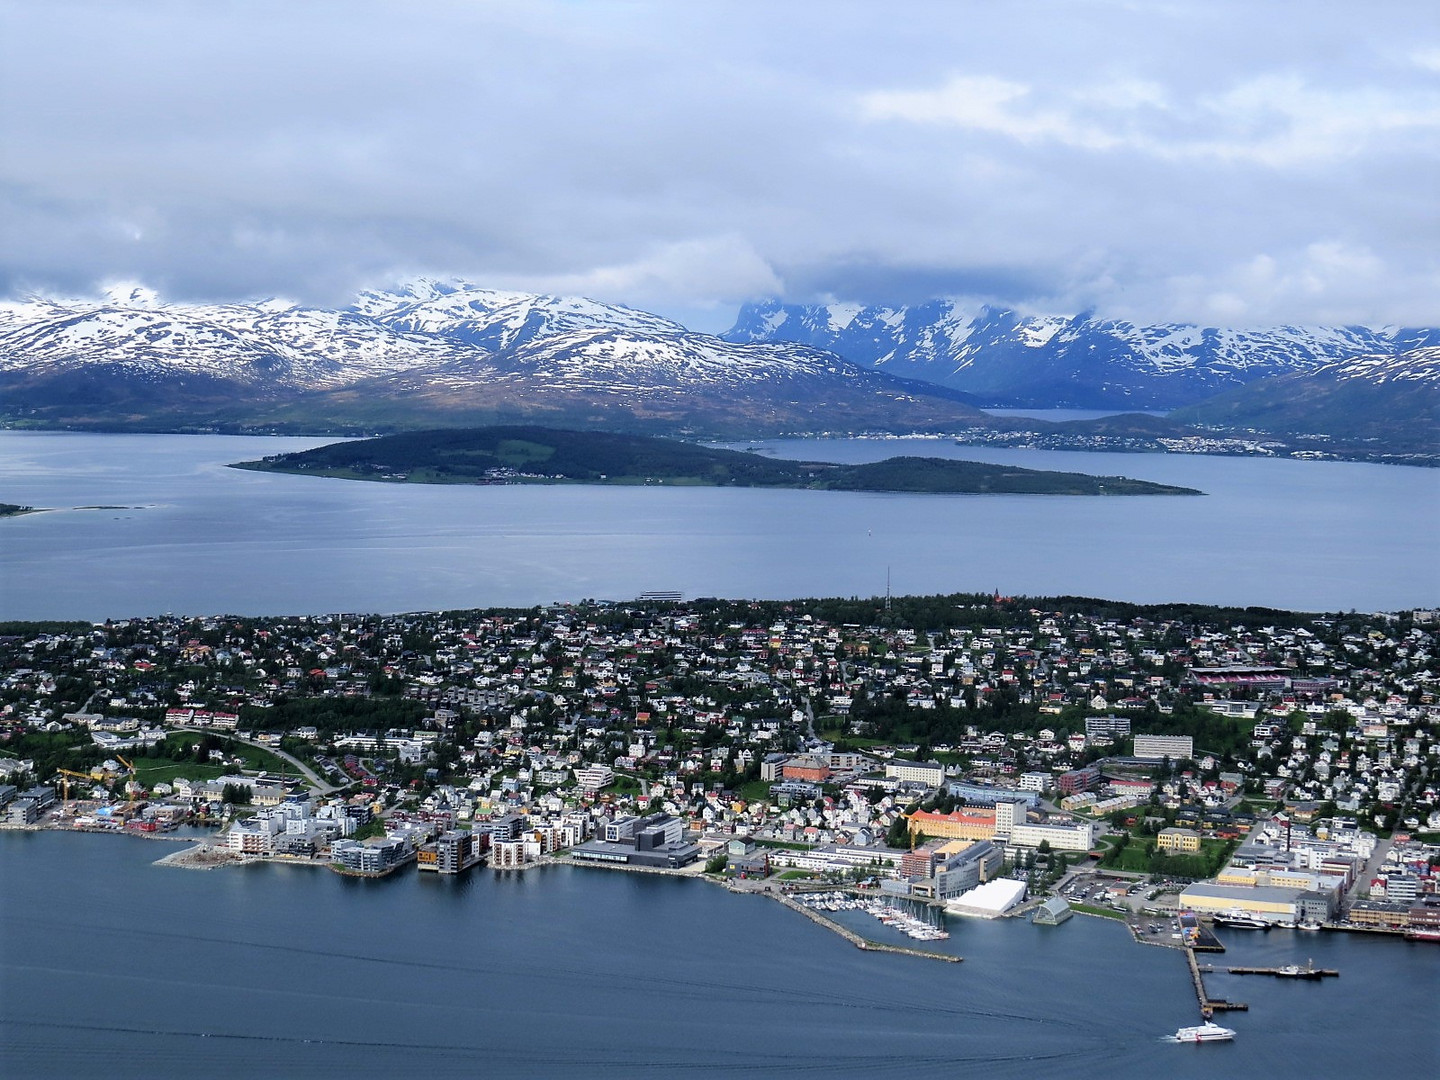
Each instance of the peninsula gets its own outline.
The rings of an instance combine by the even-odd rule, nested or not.
[[[861,464],[791,461],[660,438],[524,425],[413,432],[345,442],[235,464],[236,468],[375,481],[442,484],[591,484],[760,487],[839,491],[953,494],[1202,495],[1198,490],[1120,477],[1028,469],[1005,465],[934,458],[902,457]]]
[[[1440,811],[1432,780],[1440,619],[1428,608],[1365,616],[955,593],[931,597],[593,602],[539,608],[255,618],[162,616],[91,623],[6,623],[0,636],[0,679],[9,709],[0,725],[0,829],[56,828],[173,837],[181,824],[227,824],[210,849],[166,861],[195,867],[267,859],[373,877],[405,872],[461,873],[484,862],[501,871],[554,863],[702,876],[740,891],[795,897],[817,921],[855,929],[871,914],[895,937],[941,942],[949,916],[1025,915],[1025,895],[1053,894],[1035,918],[1061,922],[1073,911],[1126,922],[1135,941],[1158,947],[1213,949],[1214,926],[1346,930],[1422,941],[1440,937],[1440,904],[1427,886],[1440,859]],[[1191,968],[1202,1010],[1223,1007],[1206,993],[1199,966]]]

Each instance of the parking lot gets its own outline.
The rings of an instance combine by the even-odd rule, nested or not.
[[[1112,911],[1130,927],[1136,939],[1151,944],[1182,947],[1180,931],[1177,920],[1177,894],[1182,885],[1172,882],[1154,883],[1142,878],[1125,877],[1082,871],[1066,879],[1058,893],[1070,904]]]

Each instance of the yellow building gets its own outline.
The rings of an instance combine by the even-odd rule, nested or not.
[[[1159,849],[1166,852],[1191,853],[1199,852],[1201,845],[1201,838],[1199,833],[1194,830],[1172,827],[1163,829],[1157,834],[1156,842]]]
[[[1296,921],[1300,896],[1303,890],[1268,886],[1246,887],[1204,883],[1194,883],[1181,892],[1179,902],[1182,909],[1188,909],[1199,915],[1212,915],[1218,913],[1240,912],[1273,922]]]
[[[975,840],[992,839],[996,830],[996,816],[994,808],[986,809],[966,809],[947,814],[936,813],[918,810],[909,816],[909,831],[912,843],[921,835],[932,838]]]

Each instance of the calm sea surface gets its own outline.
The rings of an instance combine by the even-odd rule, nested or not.
[[[322,440],[187,436],[0,432],[0,501],[59,509],[0,521],[0,618],[115,618],[164,612],[262,614],[411,610],[628,598],[648,590],[678,590],[687,596],[776,597],[883,594],[888,572],[894,593],[1002,590],[1006,594],[1079,594],[1137,601],[1195,601],[1319,610],[1375,610],[1440,604],[1440,470],[1240,458],[1072,453],[958,447],[948,440],[797,440],[753,444],[780,456],[855,461],[910,453],[1128,476],[1201,488],[1206,497],[927,496],[689,488],[403,486],[251,473],[224,468],[226,463],[319,444]]]
[[[1173,1045],[1159,1037],[1199,1021],[1182,954],[1137,945],[1115,924],[1078,916],[1058,929],[952,919],[946,948],[966,958],[960,965],[862,952],[769,899],[731,895],[711,885],[592,869],[551,868],[501,876],[485,868],[455,880],[405,873],[380,882],[355,882],[316,868],[266,866],[199,872],[150,866],[174,846],[132,837],[0,833],[0,1074],[7,1078],[207,1076],[885,1076],[1290,1078],[1436,1075],[1440,947],[1335,935],[1233,933],[1227,963],[1264,965],[1313,960],[1343,973],[1324,984],[1212,975],[1212,993],[1251,1004],[1224,1022],[1239,1032],[1234,1044]],[[867,935],[905,941],[872,919],[857,915]]]
[[[1122,414],[1114,410],[1066,408],[988,408],[983,410],[991,415],[1024,418],[1033,418],[1057,422],[1094,419]],[[1139,413],[1144,415],[1161,416],[1167,415],[1165,411],[1147,410],[1127,410],[1126,413]]]

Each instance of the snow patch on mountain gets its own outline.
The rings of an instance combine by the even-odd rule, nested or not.
[[[1422,384],[1440,387],[1440,347],[1423,347],[1395,355],[1368,355],[1355,357],[1320,368],[1314,373],[1318,377],[1331,378],[1338,382],[1354,380],[1378,384],[1393,383]]]
[[[650,313],[618,305],[611,305],[580,297],[559,297],[486,289],[469,282],[414,279],[392,292],[364,292],[351,308],[397,331],[443,336],[498,352],[514,348],[550,335],[582,330],[607,329],[665,333],[685,333],[683,325]]]
[[[322,389],[344,385],[361,379],[444,362],[468,351],[451,342],[398,332],[366,316],[271,301],[255,305],[161,304],[151,296],[114,293],[99,301],[58,301],[38,299],[0,304],[0,372],[44,367],[52,371],[89,365],[108,365],[157,376],[201,375],[286,389]]]
[[[479,388],[597,395],[772,389],[860,381],[879,389],[881,377],[818,349],[786,342],[741,344],[687,331],[681,324],[648,313],[580,298],[539,296],[482,289],[468,283],[417,279],[392,292],[366,292],[347,310],[316,309],[273,300],[252,304],[165,303],[139,289],[125,288],[98,300],[63,301],[39,299],[0,304],[0,371],[45,376],[89,367],[148,380],[202,376],[246,387],[246,393],[310,392],[384,383],[391,390],[472,392]]]

